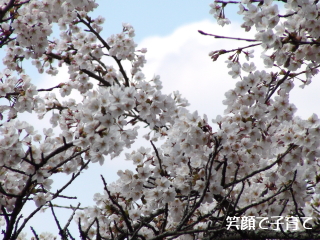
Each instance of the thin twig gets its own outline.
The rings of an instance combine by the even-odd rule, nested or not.
[[[60,235],[62,240],[66,239],[66,237],[65,233],[61,227],[60,223],[54,211],[53,206],[51,202],[51,200],[49,203],[51,211],[57,226],[59,230],[59,235]]]
[[[271,164],[265,167],[252,172],[246,176],[238,180],[235,179],[234,181],[228,184],[226,184],[224,188],[227,188],[235,184],[243,181],[257,174],[258,173],[262,172],[271,168],[276,164],[282,160],[296,145],[292,144],[288,147],[288,148],[282,155],[278,157],[278,159]]]
[[[220,142],[216,140],[214,152],[211,155],[208,161],[211,164],[207,165],[208,169],[206,169],[207,175],[206,183],[201,195],[198,201],[197,200],[193,207],[189,212],[179,223],[177,227],[176,226],[177,231],[181,230],[184,225],[193,214],[196,210],[201,204],[206,194],[210,184],[210,178],[214,161],[214,160],[219,153],[222,148],[221,146],[220,148]]]
[[[48,171],[49,172],[54,172],[60,167],[69,161],[85,152],[90,149],[88,148],[79,152],[74,155],[71,156],[67,159],[57,165]]]
[[[69,218],[66,224],[65,225],[63,230],[66,232],[67,231],[70,224],[74,216],[76,211],[81,208],[78,207],[80,207],[80,203],[78,203],[77,207],[75,207],[74,209],[70,204],[70,208],[73,208],[73,212],[72,213]]]
[[[81,173],[84,168],[92,161],[88,160],[79,170],[77,173],[72,175],[71,179],[52,196],[51,199],[52,200],[60,196],[60,193],[66,189]],[[28,221],[44,206],[41,206],[36,209],[27,217],[19,228],[15,233],[15,236],[18,236],[25,226]],[[25,193],[22,195],[25,196]],[[8,240],[11,238],[7,238]],[[28,187],[30,187],[29,185]]]
[[[77,15],[80,21],[81,22],[86,25],[89,29],[99,40],[107,49],[108,50],[110,50],[111,47],[109,46],[105,40],[101,37],[99,33],[94,30],[90,24],[91,23],[86,22],[78,13]],[[128,78],[126,73],[121,63],[121,60],[116,57],[117,56],[112,56],[113,58],[116,62],[119,68],[119,69],[123,76],[125,80],[125,86],[129,87],[129,78]]]
[[[101,175],[102,180],[104,184],[104,188],[107,193],[109,197],[109,198],[115,206],[117,206],[121,213],[122,218],[123,217],[129,231],[132,232],[133,232],[133,229],[131,224],[126,214],[121,205],[118,204],[111,195],[111,194],[107,187],[107,184],[103,176]]]
[[[280,86],[285,80],[289,77],[290,71],[286,72],[286,73],[281,80],[278,81],[276,85],[271,91],[268,95],[265,100],[265,103],[267,103],[271,97]]]
[[[150,140],[151,145],[152,145],[158,159],[159,164],[161,172],[161,175],[165,175],[165,173],[162,167],[161,157],[160,159],[160,157],[157,149],[153,143],[153,142],[154,141]]]
[[[32,231],[34,236],[36,240],[40,240],[39,237],[36,232],[32,226],[30,226],[31,230]]]
[[[251,39],[242,38],[238,38],[223,36],[217,35],[206,33],[201,30],[198,30],[199,33],[203,35],[212,36],[216,38],[221,38],[225,39],[238,40],[242,41],[255,42],[259,42],[259,40]]]
[[[293,181],[283,188],[281,187],[276,193],[271,196],[261,200],[261,201],[254,203],[251,204],[237,211],[236,210],[237,214],[236,215],[240,216],[242,214],[248,209],[259,205],[268,201],[274,198],[280,194],[291,189],[289,188],[292,188],[292,185],[295,179],[296,175],[295,173],[293,180]]]

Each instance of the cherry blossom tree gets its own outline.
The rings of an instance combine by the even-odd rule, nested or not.
[[[134,40],[135,30],[130,24],[123,24],[123,32],[109,36],[103,36],[104,17],[91,18],[89,13],[99,6],[94,0],[2,0],[0,11],[0,46],[7,51],[3,59],[5,69],[0,76],[0,133],[0,221],[3,239],[25,239],[26,224],[43,208],[50,209],[57,225],[57,234],[39,233],[31,227],[33,239],[92,239],[215,239],[280,237],[287,238],[316,238],[320,231],[319,215],[320,211],[319,163],[320,122],[316,113],[305,120],[295,115],[296,108],[289,98],[290,92],[298,83],[303,88],[311,83],[320,65],[320,26],[318,1],[306,0],[289,0],[278,3],[270,0],[216,1],[210,5],[210,12],[220,25],[230,24],[224,9],[231,4],[239,5],[239,15],[243,15],[243,30],[256,32],[254,38],[246,39],[235,36],[220,36],[198,30],[204,37],[225,38],[233,42],[248,41],[247,46],[230,49],[213,50],[209,55],[215,61],[225,56],[230,75],[237,80],[235,87],[225,93],[225,112],[212,120],[187,110],[188,102],[177,92],[167,95],[161,92],[162,85],[159,75],[147,80],[143,72],[146,49],[138,49]],[[95,206],[71,206],[72,213],[66,225],[62,226],[56,214],[55,200],[64,197],[63,192],[91,164],[104,164],[105,156],[116,157],[136,140],[140,123],[149,128],[149,133],[144,136],[150,143],[149,148],[141,147],[126,154],[126,158],[136,166],[135,170],[118,171],[119,180],[109,184],[101,175],[101,192],[94,195]],[[29,60],[41,74],[57,75],[60,67],[68,67],[69,80],[47,89],[38,89],[21,64]],[[35,113],[40,119],[49,114],[51,127],[38,132],[32,124],[19,118],[23,112]],[[55,192],[50,191],[56,173],[64,173],[70,176],[69,180]],[[255,49],[262,49],[263,69],[258,70],[252,59]],[[27,217],[21,213],[28,202],[34,202],[34,209]],[[60,27],[60,39],[50,37],[54,24]],[[72,220],[77,224],[79,232],[75,234],[68,231]],[[75,90],[83,100],[65,99]],[[113,59],[114,65],[106,65],[106,59]],[[285,8],[285,13],[280,15],[279,4]],[[131,64],[129,68],[124,67],[126,62]]]

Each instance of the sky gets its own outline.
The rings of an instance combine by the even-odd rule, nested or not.
[[[201,35],[196,31],[201,30],[213,34],[237,37],[253,37],[252,33],[245,33],[240,27],[241,17],[236,15],[237,8],[233,7],[228,12],[232,24],[222,28],[215,23],[215,19],[209,14],[209,4],[214,1],[177,0],[173,1],[165,0],[160,1],[156,0],[152,1],[148,0],[124,1],[98,0],[99,6],[91,16],[95,17],[100,15],[106,18],[102,34],[105,39],[112,34],[121,33],[123,21],[129,23],[136,29],[136,35],[134,39],[138,44],[138,48],[147,48],[146,58],[147,62],[143,71],[148,79],[155,75],[160,75],[164,87],[162,91],[168,94],[173,91],[177,90],[192,103],[189,108],[191,112],[197,110],[201,114],[207,114],[210,119],[215,118],[218,114],[222,115],[224,110],[222,103],[226,91],[232,88],[238,80],[233,79],[227,73],[228,71],[224,63],[227,56],[213,63],[208,54],[211,50],[232,49],[239,46],[244,46],[246,43],[223,39],[215,39],[211,37]],[[117,173],[119,169],[125,170],[127,168],[134,169],[130,164],[124,160],[124,154],[117,158],[112,160],[107,159],[104,165],[93,164],[74,184],[64,195],[79,196],[78,200],[70,201],[65,200],[56,202],[65,205],[71,204],[75,205],[79,202],[84,206],[93,204],[93,194],[97,192],[103,193],[103,187],[100,176],[101,173],[109,183],[117,179]],[[303,90],[298,89],[293,92],[291,100],[298,106],[298,114],[305,118],[309,117],[314,112],[319,112],[317,106],[319,102],[318,93],[320,86],[319,81],[315,81],[314,85]],[[30,74],[35,83],[40,87],[53,86],[68,79],[67,71],[63,68],[56,78],[37,74],[36,68]],[[53,218],[47,213],[37,215],[33,220],[32,224],[37,232],[46,231],[57,232]],[[70,176],[61,175],[56,178],[54,188],[61,186]],[[130,149],[125,149],[125,152],[130,152],[140,146],[151,147],[146,141],[140,140]],[[68,219],[70,213],[65,210],[59,210],[57,214],[62,219],[62,223]],[[39,128],[48,127],[48,118],[37,122],[33,120]],[[33,203],[29,203],[30,210],[34,207]],[[46,224],[38,224],[45,220]],[[74,226],[72,231],[76,231]]]

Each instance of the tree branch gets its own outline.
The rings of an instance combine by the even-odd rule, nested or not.
[[[221,38],[225,39],[238,40],[242,41],[255,42],[259,42],[259,40],[251,39],[239,38],[229,37],[217,35],[206,33],[201,30],[198,30],[199,33],[203,35],[210,36],[212,36],[216,38]]]
[[[109,45],[107,43],[100,35],[100,34],[95,31],[91,26],[90,23],[86,22],[78,13],[77,15],[80,21],[81,22],[87,26],[89,28],[90,32],[92,32],[107,49],[108,50],[110,50],[111,49]],[[121,59],[120,61],[116,56],[112,56],[112,57],[116,62],[119,68],[119,69],[123,76],[125,80],[125,86],[129,87],[129,78],[128,78],[126,73],[121,63]]]

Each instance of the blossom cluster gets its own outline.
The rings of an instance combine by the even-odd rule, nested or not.
[[[248,32],[254,27],[256,31],[255,35],[255,39],[242,39],[246,40],[259,42],[264,50],[261,56],[267,69],[276,66],[281,69],[283,73],[293,77],[303,74],[306,74],[306,80],[301,80],[303,86],[311,83],[312,76],[318,73],[318,65],[319,57],[318,40],[319,36],[318,11],[318,3],[313,1],[299,1],[293,0],[288,1],[283,5],[285,13],[280,13],[279,6],[274,0],[262,1],[250,1],[244,0],[239,2],[217,1],[210,5],[211,9],[210,12],[218,21],[219,25],[229,24],[230,20],[226,16],[224,11],[228,4],[238,4],[239,8],[238,14],[243,16],[243,22],[241,26]],[[234,72],[233,77],[239,76],[242,67],[236,59],[239,59],[234,57],[233,61],[229,61],[228,65]],[[248,52],[240,48],[239,51],[247,55]],[[240,55],[237,52],[236,56]]]
[[[244,15],[243,29],[250,31],[255,27],[257,32],[254,39],[238,39],[257,43],[236,49],[215,51],[209,54],[214,61],[221,55],[233,52],[226,62],[231,77],[240,80],[225,95],[225,114],[211,121],[187,110],[188,102],[178,91],[168,95],[161,93],[162,84],[159,75],[147,80],[143,72],[146,49],[138,49],[134,40],[135,30],[130,24],[123,24],[123,32],[103,38],[103,17],[91,18],[88,13],[98,6],[93,0],[63,0],[45,1],[31,0],[26,2],[10,1],[1,8],[0,46],[6,46],[6,55],[3,60],[6,68],[0,77],[0,214],[0,223],[5,226],[4,239],[26,239],[22,232],[25,225],[34,214],[44,207],[51,208],[54,215],[54,202],[62,193],[90,164],[98,162],[102,166],[107,156],[114,158],[133,144],[137,137],[140,123],[149,126],[150,132],[143,137],[150,141],[150,147],[141,147],[126,154],[126,159],[136,166],[135,170],[117,171],[119,179],[108,185],[102,175],[104,192],[95,194],[94,199],[97,205],[81,209],[74,206],[72,215],[84,239],[166,239],[174,237],[178,239],[217,238],[226,229],[225,222],[226,217],[238,218],[245,216],[265,217],[276,216],[302,218],[311,216],[314,220],[309,222],[316,231],[319,226],[320,200],[319,173],[320,141],[320,121],[315,113],[306,121],[295,115],[296,107],[290,100],[290,92],[298,80],[307,86],[318,71],[318,19],[317,2],[307,1],[288,1],[285,5],[287,12],[283,15],[279,14],[278,5],[270,1],[239,1],[240,10],[237,14]],[[37,89],[22,67],[22,62],[30,59],[39,73],[56,75],[62,66],[68,68],[69,80],[47,89]],[[36,113],[39,119],[50,114],[50,126],[39,133],[32,124],[18,118],[22,112]],[[221,25],[229,24],[223,9],[231,2],[217,1],[211,5],[211,12]],[[260,46],[264,51],[261,57],[267,70],[258,70],[255,64],[249,61],[254,55],[251,48]],[[70,181],[55,192],[50,191],[56,173],[64,173],[70,176]],[[28,217],[22,218],[21,211],[29,200],[35,202],[35,211]],[[49,39],[53,24],[58,24],[60,31],[60,39]],[[72,235],[68,230],[69,223],[62,229],[58,222],[59,234],[64,238]],[[32,230],[37,239],[54,239],[50,233],[38,234]],[[72,91],[76,92],[81,99],[66,98]],[[131,68],[125,70],[124,63],[129,61]],[[243,64],[239,59],[243,53],[246,60]],[[106,64],[106,59],[113,59],[113,65]]]
[[[174,121],[180,108],[189,104],[177,91],[172,96],[161,94],[161,82],[159,76],[146,80],[141,70],[145,62],[146,49],[137,50],[133,40],[134,30],[129,24],[123,24],[123,32],[104,40],[99,34],[102,29],[103,18],[91,19],[86,14],[98,5],[93,1],[31,1],[23,4],[13,3],[7,14],[10,18],[10,11],[15,12],[15,20],[10,24],[3,20],[2,31],[10,30],[6,56],[3,61],[7,68],[1,76],[1,97],[9,103],[1,105],[1,120],[8,119],[0,124],[1,135],[1,182],[0,201],[2,214],[7,217],[16,208],[22,208],[29,198],[34,201],[38,211],[46,204],[59,196],[60,192],[50,193],[54,173],[72,174],[72,180],[84,170],[90,162],[104,164],[104,157],[109,155],[113,158],[121,153],[124,147],[130,147],[138,135],[136,122],[142,122],[148,125],[151,131],[169,127]],[[30,58],[41,74],[46,69],[46,74],[57,75],[58,69],[53,60],[58,60],[58,68],[67,64],[71,79],[49,89],[37,89],[21,67],[21,63]],[[52,127],[44,130],[40,133],[29,123],[19,120],[19,114],[26,111],[37,113],[39,118],[51,112],[50,123]],[[60,39],[48,40],[53,23],[58,23],[61,30]],[[71,98],[64,101],[64,97],[69,95],[73,89],[82,94],[83,101],[79,102]],[[114,58],[120,70],[118,71],[112,66],[106,66],[103,62],[107,56]],[[16,237],[22,229],[8,229],[6,235],[9,239]],[[128,75],[122,65],[122,60],[130,60],[132,67]],[[77,26],[81,24],[88,28],[88,34]],[[61,134],[55,134],[57,126],[60,130]],[[12,227],[19,223],[12,222]],[[158,136],[155,131],[154,139]],[[59,92],[53,91],[59,88]]]

